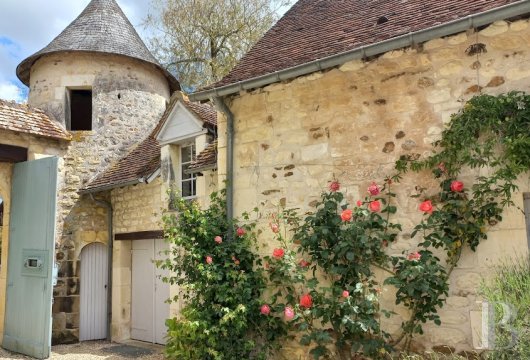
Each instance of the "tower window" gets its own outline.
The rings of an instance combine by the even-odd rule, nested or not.
[[[92,130],[92,90],[70,90],[70,109],[69,130],[73,131]]]

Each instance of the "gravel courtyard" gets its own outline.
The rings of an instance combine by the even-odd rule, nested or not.
[[[134,342],[126,345],[113,343],[106,341],[91,341],[68,345],[58,345],[52,347],[52,353],[50,359],[73,360],[81,359],[116,360],[128,359],[163,360],[164,356],[162,355],[163,347],[159,346],[152,346],[148,344],[141,344]],[[33,359],[30,357],[11,353],[1,348],[0,349],[0,360],[7,359]]]

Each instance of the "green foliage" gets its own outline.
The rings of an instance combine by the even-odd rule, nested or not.
[[[280,336],[285,334],[283,323],[275,318],[270,318],[260,314],[261,298],[266,285],[260,266],[260,260],[253,250],[255,240],[254,223],[250,222],[248,214],[244,214],[245,226],[238,227],[236,221],[230,222],[226,220],[224,195],[213,194],[210,207],[202,211],[196,202],[176,198],[174,204],[177,214],[164,216],[164,226],[165,236],[173,246],[166,260],[159,263],[159,266],[170,271],[171,276],[163,280],[178,285],[181,293],[180,297],[186,304],[181,314],[182,318],[176,318],[166,321],[169,329],[166,353],[170,359],[263,359],[275,345],[275,340]],[[222,242],[215,242],[216,236],[220,236]],[[236,229],[244,229],[244,234],[239,233]]]
[[[489,281],[483,283],[481,287],[481,293],[490,303],[495,304],[495,318],[496,322],[494,350],[488,354],[488,359],[502,360],[515,359],[530,359],[530,256],[526,256],[528,257],[511,259],[496,267],[495,266],[494,275]],[[502,306],[504,304],[511,306],[512,316],[510,320],[503,323],[502,320],[506,315],[505,310]]]

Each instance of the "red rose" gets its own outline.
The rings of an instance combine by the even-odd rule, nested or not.
[[[242,236],[246,233],[244,229],[242,228],[238,228],[236,231],[237,236]]]
[[[422,255],[417,252],[413,252],[415,253],[410,253],[407,258],[407,259],[412,261],[416,261],[420,260],[421,256]]]
[[[311,308],[312,304],[312,298],[310,294],[305,294],[300,297],[300,306],[306,308]]]
[[[212,264],[213,260],[214,259],[210,256],[206,256],[206,263],[208,264]]]
[[[273,251],[273,257],[277,258],[278,259],[283,258],[284,254],[284,250],[280,248],[278,249],[275,248]]]
[[[346,222],[351,220],[352,216],[352,210],[348,209],[344,210],[343,211],[341,214],[341,217],[342,221]]]
[[[263,305],[262,305],[260,309],[260,313],[267,316],[268,314],[269,316],[271,309],[270,311],[270,307],[266,304],[265,304]]]
[[[349,291],[345,290],[342,292],[342,297],[346,298],[349,297]]]
[[[217,244],[221,244],[222,243],[222,239],[221,236],[216,236],[214,239],[214,240]]]
[[[360,200],[356,200],[358,201],[356,203],[357,207],[361,207],[363,204],[364,203]]]
[[[430,200],[426,200],[420,204],[419,209],[420,210],[426,213],[432,214],[433,210],[433,206],[431,201]]]
[[[337,181],[332,181],[329,186],[330,191],[333,192],[337,192],[340,188],[340,183]]]
[[[381,209],[381,203],[377,200],[373,201],[372,200],[369,204],[369,207],[370,211],[375,212],[379,212]]]
[[[373,183],[368,187],[368,192],[373,196],[375,196],[379,194],[380,192],[380,190],[378,186],[375,182],[371,182]]]
[[[450,186],[451,191],[456,192],[462,192],[464,188],[464,186],[463,182],[455,180],[454,182],[453,180]]]

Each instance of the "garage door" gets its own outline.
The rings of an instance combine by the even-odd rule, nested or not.
[[[169,304],[165,303],[169,296],[169,284],[163,282],[161,278],[165,275],[165,272],[155,266],[153,260],[164,258],[163,252],[168,248],[168,244],[162,239],[154,240],[136,240],[132,242],[132,287],[131,310],[131,338],[152,343],[165,344],[165,337],[167,330],[165,325],[165,321],[169,316]]]

